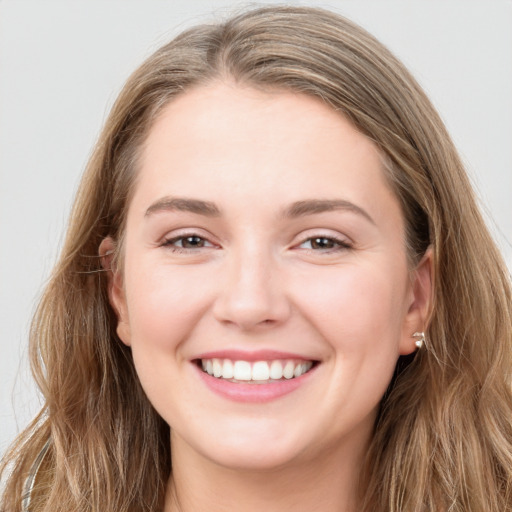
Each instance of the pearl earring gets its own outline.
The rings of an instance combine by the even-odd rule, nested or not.
[[[425,333],[423,332],[416,332],[411,336],[414,338],[418,338],[415,342],[416,347],[419,349],[421,349],[422,348],[425,341]]]

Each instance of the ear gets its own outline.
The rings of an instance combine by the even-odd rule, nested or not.
[[[114,265],[114,257],[116,250],[116,244],[111,237],[107,237],[101,243],[99,247],[99,254],[102,266],[108,277],[108,293],[109,301],[117,316],[117,326],[116,330],[119,337],[125,345],[131,346],[131,336],[128,315],[126,297],[124,288],[122,272]]]
[[[417,350],[415,342],[418,339],[413,337],[413,333],[426,331],[430,319],[432,306],[433,294],[433,252],[430,246],[415,269],[411,272],[410,295],[410,299],[403,327],[400,348],[400,355],[407,355]]]

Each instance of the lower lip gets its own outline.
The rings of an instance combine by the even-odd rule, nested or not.
[[[252,384],[241,382],[235,382],[211,376],[195,365],[201,379],[211,391],[223,397],[237,402],[256,403],[262,403],[272,401],[295,391],[307,381],[316,368],[316,365],[306,373],[298,377],[287,380],[284,379],[266,384]]]

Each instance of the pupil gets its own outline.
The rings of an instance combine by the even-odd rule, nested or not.
[[[202,240],[200,237],[196,236],[191,236],[185,238],[182,243],[183,247],[191,248],[194,247],[200,247],[204,244],[202,244]]]
[[[312,242],[313,249],[314,248],[318,248],[323,249],[328,248],[332,248],[332,241],[326,238],[315,238]]]

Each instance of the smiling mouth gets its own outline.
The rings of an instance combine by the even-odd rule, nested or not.
[[[316,361],[294,360],[290,359],[286,360],[256,361],[252,362],[241,360],[237,360],[213,358],[211,359],[202,359],[196,360],[197,365],[206,373],[211,376],[218,379],[223,379],[232,382],[240,382],[254,384],[265,384],[298,378],[312,369],[317,363]]]

